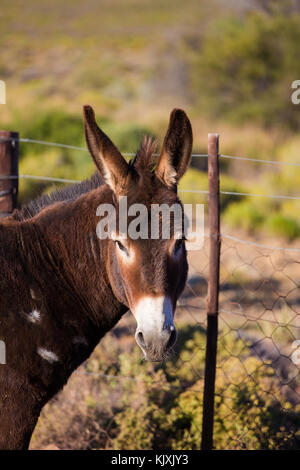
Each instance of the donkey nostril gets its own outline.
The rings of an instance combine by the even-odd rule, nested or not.
[[[138,332],[137,336],[137,340],[139,344],[143,347],[146,347],[145,340],[144,342],[144,337],[141,331],[139,332]]]
[[[174,328],[171,332],[167,345],[167,349],[171,348],[175,343],[177,338],[177,334],[175,329]]]

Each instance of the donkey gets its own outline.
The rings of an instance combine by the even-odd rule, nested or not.
[[[98,171],[91,179],[45,196],[16,211],[0,223],[0,339],[6,345],[6,364],[0,364],[0,449],[27,449],[42,407],[65,385],[72,372],[88,358],[100,340],[119,320],[129,308],[137,320],[136,340],[148,361],[161,361],[174,345],[177,335],[173,320],[177,300],[185,285],[188,269],[184,236],[178,237],[173,230],[170,239],[125,239],[117,228],[112,237],[100,240],[95,233],[99,218],[96,214],[99,204],[110,204],[118,210],[120,198],[127,196],[128,204],[143,203],[148,207],[152,204],[180,204],[176,189],[178,181],[190,165],[192,146],[192,131],[190,122],[183,110],[173,110],[156,168],[152,162],[157,143],[145,138],[133,161],[127,163],[115,145],[97,126],[93,109],[84,105],[84,124],[87,146]]]

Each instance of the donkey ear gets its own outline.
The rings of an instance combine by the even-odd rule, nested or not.
[[[187,116],[183,110],[175,109],[171,112],[169,125],[163,144],[159,160],[157,165],[156,172],[157,177],[165,183],[168,187],[173,188],[177,185],[178,181],[184,174],[190,165],[192,149],[193,139],[191,124]]]
[[[97,125],[93,108],[86,104],[83,108],[84,120],[85,136],[88,149],[100,174],[115,193],[124,193],[127,189],[130,182],[130,169],[128,164],[119,151],[109,138]]]

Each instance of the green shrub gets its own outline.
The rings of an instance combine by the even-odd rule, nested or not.
[[[23,114],[17,114],[9,125],[9,127],[18,129],[21,137],[59,143],[76,146],[81,146],[85,147],[83,120],[81,114],[71,114],[59,109],[54,109],[42,112],[32,113],[30,119],[26,119]],[[98,115],[97,120],[102,129],[107,133],[121,151],[126,152],[136,152],[144,135],[152,135],[153,133],[147,128],[142,127],[134,123],[119,123],[111,122],[104,118]],[[47,152],[50,149],[46,146],[28,144],[21,144],[21,155],[37,153],[39,154]],[[71,154],[75,152],[64,149],[64,153]]]
[[[272,234],[280,236],[289,239],[287,240],[292,240],[300,236],[300,227],[298,223],[293,218],[280,214],[274,214],[267,218],[265,226]]]
[[[68,113],[59,109],[54,109],[46,111],[40,111],[35,113],[31,113],[30,118],[28,118],[22,114],[17,114],[10,125],[18,130],[20,134],[20,137],[25,137],[31,139],[67,144],[77,146],[83,144],[84,140],[83,121],[81,116]],[[49,147],[41,145],[27,143],[20,146],[20,154],[21,156],[29,154],[40,154],[49,151]],[[65,148],[65,153],[69,154]]]
[[[264,220],[264,213],[259,210],[256,205],[251,202],[247,200],[239,203],[237,202],[230,204],[225,212],[224,217],[224,222],[230,226],[236,228],[241,228],[245,230],[250,233],[252,233],[261,227]]]
[[[133,123],[123,123],[119,124],[114,122],[104,122],[102,127],[103,131],[107,133],[121,152],[128,153],[135,153],[138,149],[140,145],[142,138],[146,135],[153,136],[153,132],[149,129],[145,127],[142,127],[137,124]]]
[[[300,75],[300,63],[298,59],[298,45],[300,41],[300,19],[298,15],[282,13],[278,10],[272,10],[268,13],[262,12],[252,12],[239,17],[229,17],[217,21],[214,27],[209,28],[203,41],[201,51],[197,51],[193,72],[195,96],[199,98],[199,109],[209,111],[215,116],[225,116],[237,122],[252,120],[267,126],[274,125],[281,125],[293,128],[299,127],[300,121],[298,109],[291,103],[291,82]]]

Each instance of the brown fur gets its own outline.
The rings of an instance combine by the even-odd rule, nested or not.
[[[95,177],[91,180],[42,198],[3,220],[0,225],[0,339],[6,343],[6,365],[0,365],[0,449],[26,449],[42,407],[64,386],[73,371],[88,358],[99,341],[118,321],[125,312],[144,294],[171,296],[174,307],[184,285],[188,274],[185,248],[176,261],[170,255],[174,240],[130,240],[136,253],[136,263],[129,268],[123,265],[117,252],[116,243],[110,239],[100,241],[96,235],[96,226],[99,220],[95,212],[100,203],[116,204],[119,195],[126,193],[129,202],[142,202],[148,206],[153,202],[172,204],[177,200],[176,192],[166,185],[162,177],[153,172],[149,162],[156,148],[150,140],[145,140],[133,164],[129,166],[108,138],[94,123],[94,115],[90,107],[85,107],[85,125],[87,143],[102,178]],[[38,354],[39,347],[53,352],[58,359],[52,362]],[[41,313],[38,321],[30,321],[30,313],[35,310]]]

